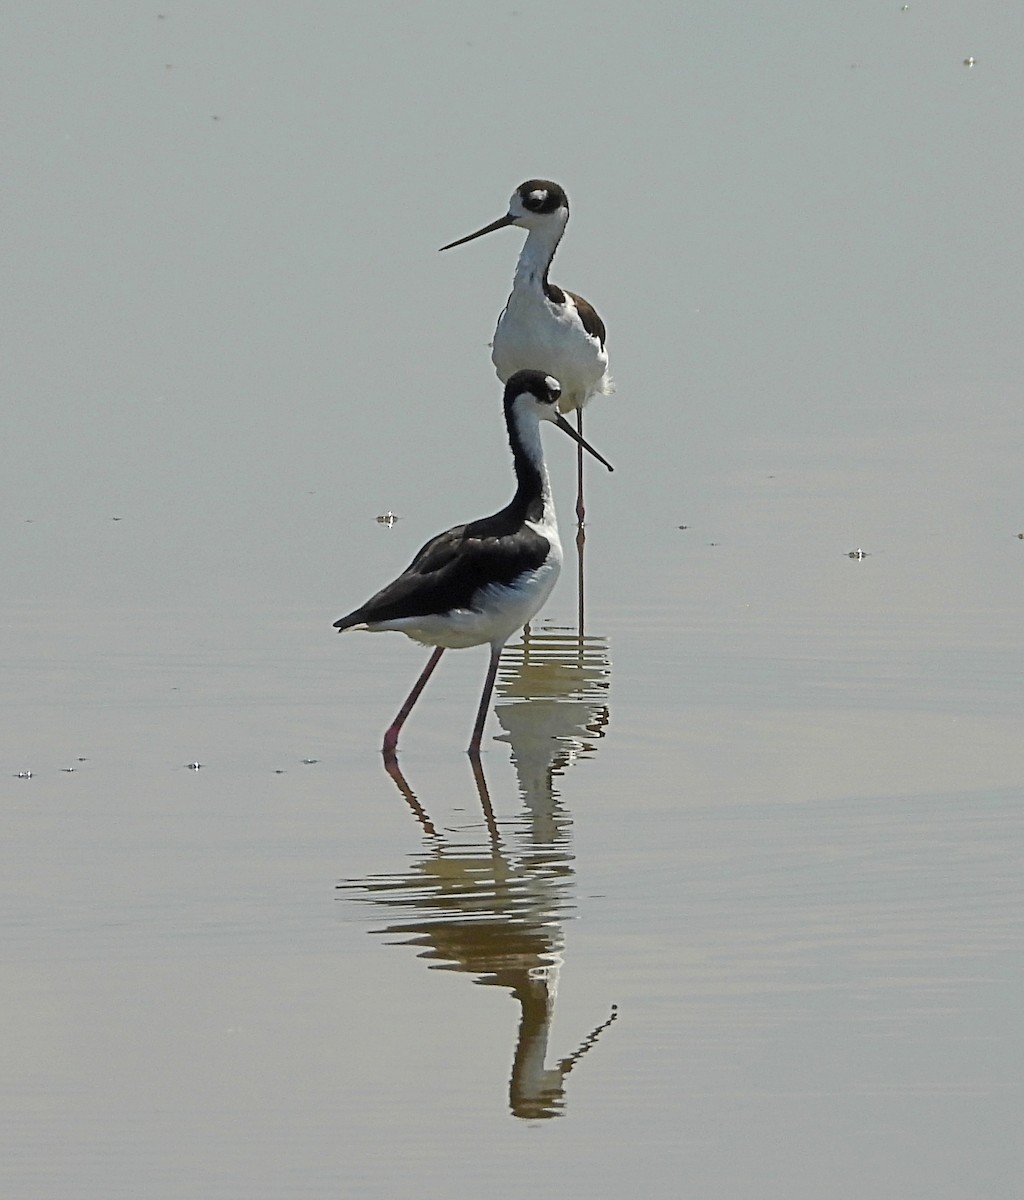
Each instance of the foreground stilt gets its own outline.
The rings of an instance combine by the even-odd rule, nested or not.
[[[478,755],[502,646],[513,632],[530,621],[548,597],[561,570],[562,552],[540,434],[541,423],[551,422],[576,441],[580,438],[556,408],[562,392],[557,380],[533,369],[517,372],[506,385],[503,403],[517,489],[510,503],[492,515],[451,528],[424,543],[404,572],[356,609],[334,623],[337,630],[398,631],[435,650],[384,736],[382,752],[386,762],[395,758],[401,730],[446,648],[460,649],[485,644],[491,647],[490,664],[468,752]],[[610,465],[588,445],[583,447],[611,470]]]

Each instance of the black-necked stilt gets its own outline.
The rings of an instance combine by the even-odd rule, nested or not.
[[[469,749],[470,755],[478,755],[486,714],[502,648],[509,636],[538,613],[554,586],[561,567],[562,553],[540,435],[540,421],[553,421],[610,470],[612,466],[577,434],[556,409],[562,391],[557,381],[538,370],[523,370],[510,377],[504,391],[504,410],[518,487],[511,502],[496,514],[450,529],[427,542],[400,576],[357,609],[335,623],[337,630],[400,631],[420,643],[437,647],[384,737],[382,749],[386,759],[394,757],[400,730],[445,649],[490,644],[491,657]]]
[[[605,349],[606,331],[603,322],[589,301],[550,282],[547,274],[570,215],[565,189],[550,180],[532,179],[521,184],[511,196],[507,214],[479,230],[440,248],[444,251],[511,224],[527,229],[528,235],[517,265],[511,294],[496,326],[491,355],[498,377],[506,383],[517,370],[531,368],[545,371],[557,378],[563,387],[559,408],[560,412],[577,411],[577,430],[582,434],[582,408],[594,395],[609,394],[615,389],[608,371],[608,357]],[[583,447],[578,452],[577,518],[581,524],[585,514],[583,498]]]

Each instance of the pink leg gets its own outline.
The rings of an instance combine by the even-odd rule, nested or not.
[[[434,651],[394,720],[385,733],[382,752],[386,760],[394,759],[396,753],[399,734],[403,725],[441,657],[445,647],[437,647]]]
[[[576,508],[576,513],[579,525],[583,524],[585,512],[583,489],[583,462],[584,454],[583,447],[577,443],[578,483],[578,492]],[[583,408],[576,408],[577,430],[581,437],[583,436]]]
[[[479,756],[483,730],[489,707],[489,703],[497,673],[503,642],[491,646],[491,657],[478,711],[468,752],[471,757],[478,758]]]

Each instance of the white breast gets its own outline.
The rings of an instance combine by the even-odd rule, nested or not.
[[[558,407],[563,413],[581,407],[594,395],[610,393],[613,389],[607,373],[608,357],[598,341],[588,335],[581,325],[571,304],[553,305],[539,288],[515,289],[497,323],[491,356],[499,379],[505,382],[519,369],[539,369],[555,377],[563,388]]]

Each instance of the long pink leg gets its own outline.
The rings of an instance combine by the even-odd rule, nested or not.
[[[492,644],[490,661],[468,752],[471,757],[475,758],[479,757],[483,728],[488,714],[489,704],[498,669],[503,643]]]
[[[385,759],[393,759],[396,753],[399,734],[408,716],[440,659],[444,651],[444,647],[436,647],[423,671],[417,680],[403,705],[384,735],[382,750]]]
[[[582,445],[577,444],[578,482],[578,493],[576,507],[576,513],[579,525],[582,525],[585,517],[585,512],[583,488],[583,463],[584,453]],[[581,437],[583,436],[583,411],[581,407],[576,409],[577,430]]]

